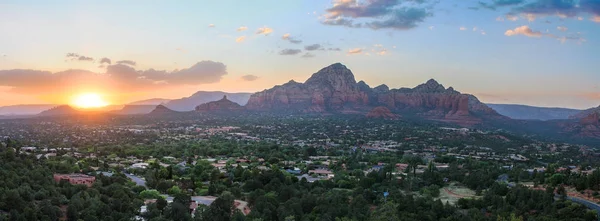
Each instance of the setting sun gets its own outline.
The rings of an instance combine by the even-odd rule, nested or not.
[[[76,96],[72,103],[77,107],[82,108],[97,108],[106,106],[109,104],[105,101],[104,101],[100,95],[95,93],[85,93],[87,94],[83,94]]]

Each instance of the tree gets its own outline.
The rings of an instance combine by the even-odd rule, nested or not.
[[[166,217],[169,218],[173,220],[179,220],[184,221],[191,220],[191,217],[189,209],[189,205],[184,205],[184,204],[180,202],[175,201],[169,205],[165,210]]]
[[[202,217],[206,217],[212,220],[217,221],[230,221],[232,217],[232,212],[235,208],[234,207],[234,198],[232,194],[228,192],[223,192],[209,207],[203,214]]]
[[[557,189],[557,193],[560,197],[561,200],[564,201],[567,199],[567,193],[565,187],[562,185],[560,185]]]
[[[156,202],[156,205],[159,210],[163,211],[166,207],[168,204],[168,203],[164,198],[160,197],[159,197]]]
[[[369,220],[372,221],[391,221],[400,220],[396,211],[398,206],[394,203],[390,201],[388,201],[388,202],[382,205],[378,208],[375,211]]]
[[[364,220],[368,217],[369,213],[369,204],[364,198],[362,195],[357,195],[359,196],[354,197],[350,203],[349,208],[350,213],[349,216],[355,219],[360,220]]]

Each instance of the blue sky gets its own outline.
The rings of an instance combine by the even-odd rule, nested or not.
[[[24,1],[0,1],[0,92],[0,104],[66,102],[70,94],[99,92],[114,104],[152,97],[179,98],[200,90],[214,90],[256,92],[290,80],[303,81],[321,68],[340,61],[353,70],[358,80],[364,80],[373,87],[383,83],[393,88],[412,87],[433,78],[462,92],[476,95],[484,102],[587,108],[600,105],[599,41],[600,33],[600,0],[499,0],[463,1],[397,0],[332,1],[328,0],[248,1]],[[16,75],[45,79],[31,83],[19,81]],[[141,82],[125,77],[129,71],[149,80]],[[351,21],[353,25],[331,25],[342,21]],[[81,70],[82,74],[74,75],[69,69]],[[122,60],[135,61],[131,63],[115,64]],[[111,63],[100,63],[102,58],[110,59]],[[147,72],[151,70],[166,70],[159,73]],[[14,69],[26,69],[30,72],[18,72]],[[307,45],[320,49],[306,50]],[[257,34],[260,28],[267,33]]]

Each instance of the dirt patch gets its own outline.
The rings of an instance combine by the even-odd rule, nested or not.
[[[466,187],[460,185],[456,183],[451,183],[448,187],[443,187],[440,191],[440,196],[437,198],[439,199],[444,203],[448,203],[452,205],[454,205],[459,199],[464,198],[477,198],[480,196],[476,196],[475,191],[472,190]]]

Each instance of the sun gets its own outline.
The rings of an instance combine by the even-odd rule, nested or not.
[[[80,108],[97,108],[106,106],[109,104],[105,101],[104,101],[100,95],[95,93],[84,93],[86,94],[81,94],[76,96],[72,102],[73,105]]]

